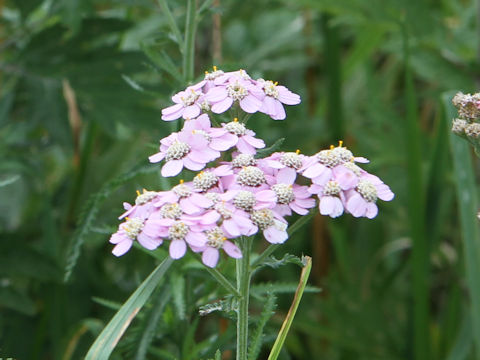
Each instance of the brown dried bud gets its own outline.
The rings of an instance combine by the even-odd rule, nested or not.
[[[456,118],[458,119],[454,119],[452,123],[452,132],[458,135],[464,135],[465,133],[465,129],[468,125],[468,123],[466,120],[460,119]]]
[[[474,138],[478,138],[480,135],[480,124],[478,123],[470,123],[465,129],[465,134],[469,137]]]

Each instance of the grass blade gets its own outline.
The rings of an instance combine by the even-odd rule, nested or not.
[[[425,225],[425,194],[423,186],[421,168],[422,164],[421,137],[417,115],[417,109],[415,89],[410,65],[408,36],[406,24],[402,24],[402,30],[404,45],[405,87],[406,110],[405,133],[407,172],[408,208],[412,242],[412,253],[411,258],[413,285],[413,347],[415,359],[429,360],[430,356],[429,319],[429,274],[430,270],[429,247]]]
[[[137,314],[149,298],[156,287],[163,277],[163,276],[173,262],[173,258],[167,257],[148,277],[135,291],[114,316],[97,338],[89,350],[86,356],[85,360],[104,360],[108,359],[121,337]]]
[[[450,132],[450,144],[452,153],[454,168],[454,174],[459,212],[466,271],[467,283],[470,295],[470,314],[472,323],[475,346],[476,356],[480,356],[480,283],[478,280],[478,274],[480,274],[480,241],[478,223],[476,216],[478,210],[477,195],[474,172],[472,164],[471,150],[468,142]],[[454,93],[443,95],[443,102],[445,109],[445,115],[449,124],[456,115],[456,111],[451,102]]]
[[[305,265],[302,270],[299,283],[295,294],[294,299],[288,313],[283,323],[279,333],[270,353],[268,360],[276,360],[278,357],[285,341],[302,297],[304,290],[308,280],[312,265],[312,261],[310,257],[306,256],[303,258]]]

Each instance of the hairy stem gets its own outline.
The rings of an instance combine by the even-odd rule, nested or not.
[[[251,237],[242,237],[238,243],[239,246],[242,252],[243,257],[237,261],[237,265],[236,269],[237,275],[237,289],[240,294],[237,313],[237,347],[236,360],[247,360],[248,336],[248,314],[249,300],[250,280],[251,276],[250,269],[250,261]]]

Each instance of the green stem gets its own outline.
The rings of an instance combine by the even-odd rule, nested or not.
[[[169,8],[166,0],[158,0],[158,3],[164,14],[166,15],[169,26],[175,37],[179,46],[181,52],[183,53],[184,49],[184,44],[183,39],[181,33],[171,12]]]
[[[232,294],[236,296],[241,296],[241,293],[227,280],[216,268],[212,268],[205,266],[205,268],[217,281],[220,284],[227,290]],[[199,261],[201,261],[200,258]]]
[[[240,294],[237,313],[237,347],[236,360],[247,360],[248,336],[248,314],[249,300],[250,280],[251,276],[250,271],[250,261],[251,237],[242,237],[238,243],[239,246],[242,252],[243,257],[237,261],[236,267],[237,277],[237,289]]]
[[[185,39],[183,55],[183,72],[185,79],[187,83],[193,80],[194,76],[194,63],[195,45],[196,23],[196,0],[188,0],[187,7],[187,13],[185,31]]]

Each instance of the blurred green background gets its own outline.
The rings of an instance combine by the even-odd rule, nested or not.
[[[215,64],[224,70],[246,69],[253,76],[278,81],[303,97],[301,105],[287,108],[287,120],[275,122],[258,113],[248,123],[269,145],[284,136],[283,150],[312,154],[341,140],[357,155],[372,160],[365,168],[381,177],[397,195],[393,202],[380,204],[380,214],[373,220],[345,217],[334,220],[317,216],[275,253],[279,258],[285,253],[312,255],[314,263],[310,284],[323,288],[321,293],[305,293],[281,358],[331,360],[396,359],[476,359],[474,343],[480,344],[472,329],[471,294],[480,290],[480,276],[468,279],[461,232],[449,138],[450,119],[445,113],[441,95],[454,91],[475,92],[479,72],[477,6],[474,1],[434,0],[258,0],[254,1],[200,0],[195,47],[195,73],[199,78]],[[158,140],[176,129],[177,125],[160,121],[160,110],[170,104],[170,96],[187,86],[182,77],[182,56],[161,5],[154,0],[2,0],[0,10],[0,357],[22,359],[81,359],[106,322],[155,266],[155,259],[136,248],[119,259],[112,256],[108,237],[117,227],[123,201],[133,202],[137,188],[164,189],[170,184],[159,176],[159,166],[148,165],[147,157],[156,151]],[[118,359],[208,359],[219,346],[225,359],[232,359],[234,324],[220,313],[198,318],[198,306],[212,300],[212,291],[217,287],[190,257],[176,264],[162,291],[157,292],[129,329],[111,358]],[[279,306],[267,329],[262,356],[266,356],[291,302],[292,294],[278,292]],[[299,270],[294,265],[260,272],[254,281],[280,280],[290,289],[298,278]],[[185,1],[168,0],[169,9],[182,32],[185,25]],[[149,325],[156,304],[167,293],[172,297],[153,325]],[[146,354],[136,352],[144,336],[150,336]],[[221,263],[219,270],[230,275],[232,264]],[[480,267],[480,257],[473,256],[473,269]],[[258,303],[252,303],[253,314],[262,311]],[[259,242],[258,251],[267,245]]]

